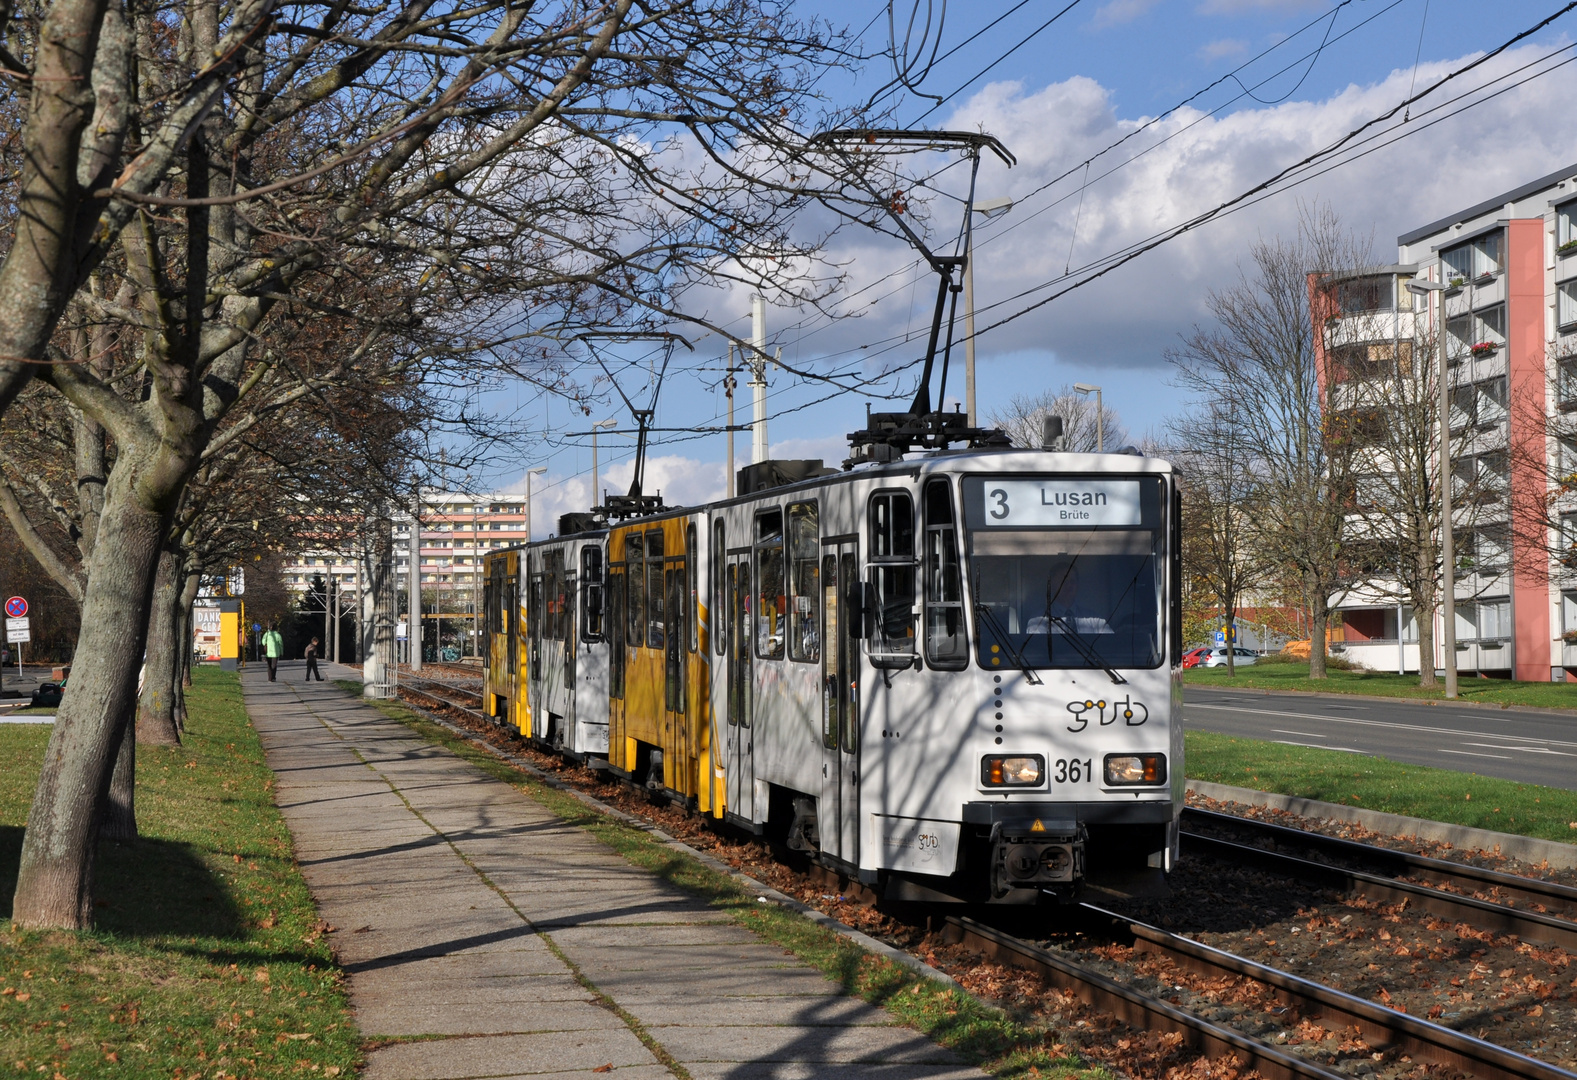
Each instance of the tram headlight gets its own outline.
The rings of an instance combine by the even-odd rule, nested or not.
[[[1104,760],[1105,781],[1109,785],[1152,785],[1165,783],[1167,778],[1165,754],[1107,755]]]
[[[1039,755],[995,755],[985,757],[982,762],[982,782],[985,786],[998,787],[1019,787],[1040,785],[1044,772],[1044,759]]]

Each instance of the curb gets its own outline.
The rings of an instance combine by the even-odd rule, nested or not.
[[[1350,822],[1378,832],[1444,843],[1459,849],[1488,851],[1535,865],[1543,863],[1553,868],[1566,869],[1577,868],[1577,845],[1563,843],[1381,812],[1293,796],[1189,779],[1186,783],[1188,790],[1217,801],[1269,807],[1308,817]]]
[[[1286,696],[1319,700],[1342,701],[1354,699],[1365,701],[1422,706],[1448,709],[1479,709],[1535,713],[1563,719],[1577,719],[1577,705],[1570,708],[1505,704],[1489,702],[1479,703],[1353,693],[1344,693],[1252,687],[1218,686],[1196,683],[1185,683],[1185,702],[1188,687],[1231,694],[1269,696]]]
[[[591,809],[643,831],[670,849],[690,856],[708,868],[734,879],[761,897],[788,909],[878,955],[909,968],[925,978],[962,993],[968,993],[957,981],[906,952],[869,936],[788,895],[784,894],[717,859],[686,844],[646,821],[617,809],[549,775],[525,759],[484,742],[474,741],[472,733],[443,719],[420,710],[425,718],[529,774],[543,784],[573,797]],[[407,702],[400,701],[404,708],[418,709]]]

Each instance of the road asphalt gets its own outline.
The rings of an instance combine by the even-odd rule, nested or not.
[[[1437,705],[1392,699],[1373,699],[1342,695],[1269,694],[1258,691],[1188,686],[1185,691],[1184,719],[1191,729],[1381,757],[1404,763],[1431,766],[1577,791],[1577,714],[1511,709],[1480,705]]]
[[[361,1031],[369,1040],[393,1042],[371,1051],[363,1080],[424,1080],[585,1077],[607,1072],[631,1080],[692,1076],[693,1080],[985,1080],[984,1074],[834,983],[700,900],[629,864],[583,830],[567,824],[521,792],[425,741],[332,684],[349,670],[325,664],[328,683],[303,684],[301,662],[289,661],[273,684],[259,665],[241,675],[246,704],[278,780],[276,798],[294,837],[297,857],[348,977],[352,1008]]]

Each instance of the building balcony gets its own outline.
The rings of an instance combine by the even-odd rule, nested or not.
[[[1577,248],[1575,248],[1563,255],[1558,253],[1555,260],[1555,280],[1559,282],[1577,277]]]
[[[1379,311],[1333,317],[1327,321],[1326,348],[1333,349],[1346,345],[1399,340],[1411,340],[1415,334],[1415,315],[1411,312]]]

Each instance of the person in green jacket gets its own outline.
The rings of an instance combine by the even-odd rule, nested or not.
[[[271,624],[263,633],[260,640],[264,650],[267,664],[269,681],[276,681],[278,663],[283,651],[282,637],[276,626]]]

